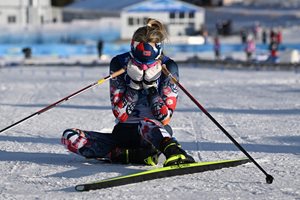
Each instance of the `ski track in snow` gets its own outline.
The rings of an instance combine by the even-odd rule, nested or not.
[[[52,109],[0,134],[0,199],[193,199],[300,199],[300,124],[300,74],[290,71],[269,71],[227,70],[182,67],[180,71],[180,82],[210,113],[250,154],[267,172],[274,176],[274,183],[270,185],[265,183],[265,175],[252,163],[236,167],[201,173],[174,177],[100,190],[80,193],[74,190],[74,186],[78,184],[135,172],[152,168],[143,166],[117,165],[105,164],[92,160],[87,160],[66,151],[60,143],[60,137],[63,130],[73,127],[89,130],[110,130],[114,124],[114,118],[111,112],[108,91],[108,83],[96,87]],[[0,68],[0,125],[1,129],[86,86],[107,75],[108,68],[54,67],[13,67],[9,68]],[[171,123],[175,135],[185,149],[197,159],[204,161],[245,157],[232,143],[192,102],[181,90],[178,106]]]

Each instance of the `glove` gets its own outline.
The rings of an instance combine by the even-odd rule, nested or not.
[[[148,89],[152,87],[158,88],[157,87],[157,81],[158,79],[161,75],[162,67],[159,61],[155,66],[149,68],[144,72],[143,87],[144,89]]]
[[[144,73],[144,71],[137,66],[135,65],[130,61],[129,62],[127,68],[127,74],[129,77],[130,78],[128,86],[132,88],[132,89],[139,90],[143,89],[143,84],[142,84]]]

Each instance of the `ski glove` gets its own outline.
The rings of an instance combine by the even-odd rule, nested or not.
[[[143,87],[144,89],[148,89],[152,87],[153,87],[157,88],[157,84],[158,80],[161,75],[162,67],[160,62],[157,62],[157,64],[155,66],[151,67],[146,70],[145,70],[144,74],[143,83]]]
[[[137,66],[133,64],[131,60],[130,60],[127,66],[127,74],[129,77],[130,78],[128,86],[133,89],[138,90],[139,90],[143,89],[143,85],[142,83],[144,75],[144,71]]]

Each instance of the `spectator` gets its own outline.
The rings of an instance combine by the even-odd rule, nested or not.
[[[253,32],[255,40],[259,39],[258,38],[258,36],[261,30],[260,23],[259,22],[255,22],[254,26],[253,27]]]
[[[277,42],[279,46],[282,42],[282,34],[281,30],[278,30],[277,35]]]
[[[275,41],[277,40],[277,36],[276,33],[273,28],[272,28],[270,32],[270,42]]]
[[[245,44],[247,40],[247,33],[245,29],[241,29],[240,33],[241,39],[242,44]]]
[[[30,47],[26,47],[22,49],[23,55],[24,53],[24,58],[26,59],[30,59],[32,56],[32,51]]]
[[[256,47],[255,43],[255,39],[254,39],[253,35],[249,34],[247,38],[247,41],[245,51],[246,53],[247,61],[251,61],[253,53],[255,53]]]
[[[262,42],[263,44],[267,44],[267,33],[265,29],[264,29],[262,33]]]
[[[97,44],[98,56],[100,59],[102,55],[103,45],[103,41],[101,40],[99,40]]]
[[[278,58],[278,44],[277,39],[273,38],[273,39],[270,44],[269,47],[270,54],[269,59],[271,62],[276,62]]]
[[[215,59],[218,60],[220,59],[220,50],[221,46],[220,41],[218,36],[215,36],[214,41],[214,45]]]

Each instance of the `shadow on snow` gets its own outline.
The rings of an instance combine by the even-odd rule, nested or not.
[[[215,107],[217,108],[207,108],[208,112],[217,113],[223,113],[240,114],[244,114],[265,115],[300,115],[300,109],[295,108],[287,109],[279,109],[281,108],[273,109],[243,109],[223,108],[219,108]],[[57,108],[72,109],[76,109],[95,110],[111,110],[111,106],[103,106],[83,105],[72,105],[68,104],[70,105],[58,105]],[[49,106],[49,104],[6,104],[2,103],[1,105],[7,106],[28,107],[40,108],[41,109],[45,107]],[[186,108],[178,107],[175,112],[201,112],[198,108],[193,106],[193,108]]]
[[[136,169],[130,169],[125,165],[104,163],[100,161],[94,160],[93,159],[89,160],[84,159],[84,158],[74,154],[61,154],[55,153],[33,152],[16,152],[0,151],[0,161],[18,161],[34,163],[41,164],[62,166],[66,168],[72,168],[62,172],[58,172],[54,174],[48,175],[48,177],[58,177],[73,178],[77,178],[92,175],[98,173],[113,173],[124,174],[141,171],[142,170]]]
[[[279,142],[281,144],[276,145],[272,144],[260,144],[240,143],[240,144],[246,151],[251,152],[273,153],[281,153],[296,154],[300,154],[300,136],[281,136],[277,137],[268,138],[271,140],[275,141],[275,140]],[[234,144],[229,141],[228,143],[205,142],[198,141],[199,151],[212,151],[240,151]],[[186,150],[197,150],[197,146],[196,142],[180,142],[180,143],[183,147]]]

